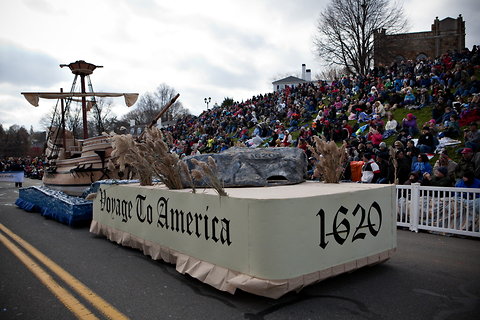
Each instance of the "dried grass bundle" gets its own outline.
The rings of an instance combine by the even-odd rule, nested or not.
[[[191,178],[188,169],[175,153],[170,153],[167,143],[165,143],[163,134],[158,128],[152,127],[145,130],[141,141],[135,141],[131,135],[116,135],[114,138],[114,150],[111,157],[116,161],[120,168],[124,167],[127,163],[138,174],[141,185],[152,185],[152,178],[157,177],[170,189],[183,189],[181,177],[182,172],[191,182]]]
[[[166,141],[168,145],[173,145],[174,141],[174,139],[172,133],[170,131],[166,131],[165,136]]]
[[[126,152],[125,156],[125,160],[132,168],[138,175],[140,181],[140,185],[144,186],[147,185],[152,185],[152,179],[154,174],[154,170],[148,161],[145,153],[142,149],[138,142],[134,141],[132,147]]]
[[[144,141],[137,143],[138,148],[140,152],[141,157],[148,162],[154,172],[154,176],[158,177],[169,189],[183,189],[183,186],[181,178],[182,167],[182,163],[177,154],[169,152],[168,146],[164,141],[162,132],[156,127],[146,128]]]
[[[181,173],[187,180],[189,184],[192,188],[192,192],[195,193],[196,193],[196,189],[194,184],[193,182],[192,175],[189,170],[188,167],[188,166],[184,161],[180,161]]]
[[[396,156],[396,150],[392,147],[389,148],[389,155],[391,160],[392,158],[392,162],[394,169],[394,183],[397,184],[398,184],[398,179],[397,175],[398,171],[398,162]]]
[[[115,161],[118,166],[120,171],[124,172],[128,164],[126,160],[126,156],[129,150],[134,147],[134,140],[131,134],[126,135],[113,135],[111,139],[112,143],[113,150],[111,154],[111,158]],[[113,161],[109,161],[108,165],[109,169],[113,171],[115,169],[115,165]]]
[[[247,146],[242,141],[238,140],[234,142],[234,147],[242,148],[246,148]]]
[[[206,178],[210,187],[214,188],[220,196],[228,196],[224,189],[223,182],[218,178],[217,167],[215,162],[213,158],[209,156],[206,163],[198,160],[194,158],[190,160],[198,169],[191,170],[192,175],[194,180],[201,180]]]
[[[316,164],[314,175],[317,176],[322,176],[326,183],[338,183],[343,173],[343,165],[347,157],[345,150],[345,146],[338,147],[335,142],[331,141],[327,142],[319,138],[318,136],[314,136],[315,148],[309,145],[308,147],[314,157],[318,160]]]

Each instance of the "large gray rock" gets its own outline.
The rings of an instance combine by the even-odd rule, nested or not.
[[[200,161],[207,162],[207,158],[210,156],[215,160],[218,172],[218,178],[224,183],[224,187],[257,186],[285,185],[303,182],[307,171],[307,161],[305,153],[300,148],[260,148],[256,149],[242,148],[231,148],[221,153],[211,154],[207,154],[185,157],[184,160],[190,169],[194,169],[195,165],[190,160],[194,158]],[[204,179],[201,181],[193,181],[197,187],[209,187],[208,181]],[[184,182],[185,186],[190,184]]]

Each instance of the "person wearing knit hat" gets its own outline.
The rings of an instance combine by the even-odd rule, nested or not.
[[[405,129],[411,137],[419,133],[419,129],[418,129],[416,117],[411,113],[410,113],[405,116],[407,117],[402,120],[402,129]]]
[[[448,169],[445,167],[440,167],[436,169],[442,176],[447,176],[448,174]]]
[[[456,184],[455,183],[455,187],[464,188],[480,188],[480,179],[476,178],[474,172],[470,170],[466,170],[462,175],[462,178],[458,180]],[[476,196],[468,194],[469,193],[465,194],[462,193],[462,197],[470,197],[468,198],[474,197],[478,198],[478,195]]]
[[[452,181],[448,175],[448,169],[445,167],[439,167],[434,171],[434,175],[433,178],[430,174],[426,173],[423,176],[422,185],[428,186],[445,187],[450,187],[453,185]]]
[[[386,143],[382,141],[379,145],[377,152],[376,150],[376,155],[378,159],[380,157],[387,160],[388,161],[390,156],[390,152],[388,148]]]

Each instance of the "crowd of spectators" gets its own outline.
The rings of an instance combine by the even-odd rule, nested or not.
[[[409,184],[417,182],[433,186],[471,186],[480,184],[480,133],[478,126],[480,119],[480,52],[475,45],[472,50],[465,49],[460,52],[448,52],[434,59],[394,62],[389,66],[374,67],[368,75],[346,75],[332,81],[310,82],[271,93],[257,95],[246,101],[213,107],[196,116],[190,115],[180,119],[173,125],[163,129],[170,132],[174,140],[170,150],[182,157],[203,153],[216,153],[240,144],[247,147],[297,147],[303,149],[310,160],[311,156],[308,146],[313,144],[313,136],[317,135],[345,145],[348,153],[343,179],[368,183],[386,183]],[[43,161],[39,158],[10,158],[0,160],[0,171],[18,170],[22,169],[27,177],[39,178],[43,176]],[[463,142],[455,147],[459,155],[457,161],[450,159],[442,142],[449,139]],[[415,114],[419,110],[426,108],[431,114],[430,120],[420,124]],[[435,152],[440,155],[434,163],[430,160]],[[308,161],[310,172],[315,161]],[[402,119],[395,119],[395,114],[403,114]]]
[[[351,165],[362,163],[360,181],[367,183],[388,183],[407,184],[417,182],[433,186],[452,186],[456,184],[470,185],[480,182],[480,133],[478,129],[480,118],[480,83],[478,77],[480,73],[480,53],[476,45],[472,50],[465,49],[460,52],[448,52],[434,59],[394,62],[390,66],[376,67],[366,76],[345,75],[331,82],[321,81],[308,83],[271,93],[258,95],[248,100],[206,110],[200,116],[189,116],[164,129],[170,132],[174,139],[172,150],[181,156],[219,152],[240,143],[248,147],[300,147],[311,157],[307,146],[313,143],[313,135],[323,136],[327,140],[345,144],[349,156],[343,179],[350,180],[359,173]],[[461,158],[458,163],[450,159],[440,143],[446,139],[457,139],[466,145],[456,146]],[[415,112],[424,108],[431,111],[431,120],[419,124]],[[433,152],[441,153],[437,162],[430,163]],[[394,113],[399,114],[398,110],[404,110],[404,119],[395,119]],[[393,142],[386,146],[385,139]]]
[[[25,177],[33,179],[42,179],[44,172],[44,159],[40,157],[33,157],[35,158],[27,157],[21,157],[17,158],[13,157],[7,158],[0,158],[0,172],[11,171],[17,172],[20,171],[24,171]]]

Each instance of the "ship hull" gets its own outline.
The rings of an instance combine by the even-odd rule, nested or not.
[[[81,147],[81,153],[79,157],[57,160],[55,164],[54,170],[45,173],[43,179],[43,184],[49,188],[64,192],[69,195],[79,196],[94,182],[103,179],[119,179],[118,171],[111,171],[107,169],[107,164],[113,150],[110,136],[100,136],[83,140]]]

